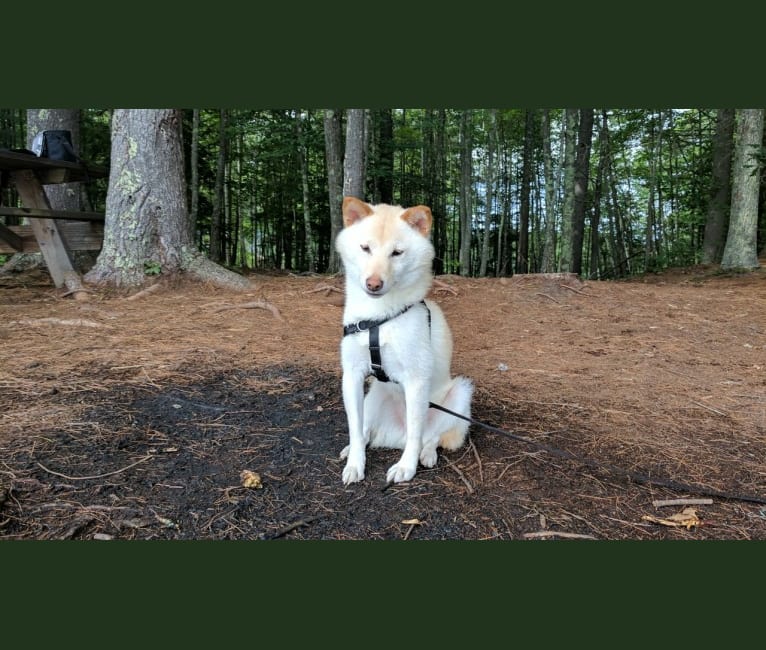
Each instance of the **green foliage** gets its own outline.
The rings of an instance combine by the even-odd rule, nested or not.
[[[162,274],[162,268],[160,263],[155,261],[144,261],[144,274],[148,276],[154,276]]]

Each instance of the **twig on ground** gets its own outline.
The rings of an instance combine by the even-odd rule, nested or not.
[[[270,311],[279,321],[284,322],[284,320],[276,306],[269,302],[264,300],[257,301],[235,305],[228,305],[220,307],[214,311],[217,313],[233,309],[241,309],[258,308]]]
[[[61,298],[67,297],[74,294],[89,293],[93,293],[92,291],[84,288],[79,288],[71,290],[70,290],[60,295]]]
[[[565,284],[561,284],[558,286],[560,286],[576,293],[590,297],[594,297],[593,294],[589,294],[580,290]]]
[[[270,535],[261,537],[262,539],[269,540],[273,540],[281,537],[289,533],[298,528],[309,524],[320,518],[319,515],[302,519],[301,519],[285,527]]]
[[[535,295],[541,296],[549,299],[558,304],[560,304],[558,300],[547,294],[539,292],[536,292]]]
[[[343,293],[343,290],[328,284],[323,284],[311,290],[304,291],[305,294],[309,294],[324,291],[327,296],[330,292],[334,292]]]
[[[469,494],[472,494],[474,490],[472,486],[463,473],[456,465],[450,463],[448,466],[452,468],[458,475],[467,487]]]
[[[713,499],[705,498],[680,498],[678,499],[654,500],[652,503],[654,507],[674,506],[685,505],[713,505]]]
[[[51,474],[70,480],[88,480],[97,479],[114,475],[127,470],[155,457],[154,455],[148,455],[125,467],[111,472],[90,476],[76,477],[70,476],[51,470],[37,461],[37,465],[45,471]]]
[[[728,416],[728,413],[722,411],[706,405],[696,401],[692,400],[692,404],[708,410],[714,413],[724,417]]]
[[[523,534],[523,537],[529,539],[535,538],[550,537],[554,536],[557,537],[575,539],[583,539],[596,540],[597,538],[591,535],[583,534],[571,533],[560,531],[544,530],[542,531],[532,532]]]
[[[481,460],[477,450],[472,440],[469,436],[469,445],[472,450],[477,462],[479,474],[479,482],[482,483],[484,482],[483,472]]]
[[[158,282],[124,299],[130,301],[136,300],[144,297],[158,290],[161,286]]]

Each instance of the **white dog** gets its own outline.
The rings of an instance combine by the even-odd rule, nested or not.
[[[407,208],[382,204],[372,205],[350,196],[343,200],[344,227],[336,238],[336,248],[343,262],[346,279],[343,340],[341,346],[343,399],[349,426],[349,445],[340,453],[347,461],[341,477],[345,485],[364,479],[367,446],[403,449],[401,457],[387,472],[387,483],[408,481],[414,477],[419,460],[426,468],[436,465],[438,447],[453,450],[463,445],[468,431],[469,422],[429,407],[430,401],[469,418],[473,386],[468,378],[451,376],[452,337],[441,309],[434,303],[424,299],[431,286],[434,250],[429,238],[432,222],[431,210],[423,205]],[[364,390],[365,378],[375,374],[366,396]]]

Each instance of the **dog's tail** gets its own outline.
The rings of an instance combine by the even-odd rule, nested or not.
[[[459,448],[464,444],[470,423],[454,416],[432,408],[429,414],[430,426],[434,427],[436,431],[440,432],[438,446],[448,450],[454,450]],[[457,376],[449,382],[441,398],[437,403],[447,409],[468,418],[471,418],[471,402],[473,391],[473,384],[467,377]]]

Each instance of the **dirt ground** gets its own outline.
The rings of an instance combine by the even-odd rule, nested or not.
[[[620,282],[581,282],[572,277],[517,276],[505,279],[438,278],[431,295],[442,306],[456,339],[452,373],[466,375],[476,383],[473,417],[492,428],[472,425],[466,447],[440,455],[436,468],[421,468],[411,482],[385,487],[385,471],[399,456],[395,450],[369,450],[365,481],[344,487],[338,454],[348,441],[339,386],[343,280],[332,276],[254,275],[251,293],[229,293],[202,285],[158,284],[155,290],[133,298],[94,290],[81,302],[55,288],[44,270],[0,275],[0,539],[153,539],[534,540],[766,539],[766,271],[724,275],[711,268],[697,268]]]

